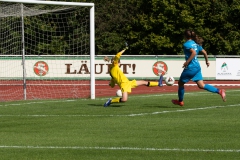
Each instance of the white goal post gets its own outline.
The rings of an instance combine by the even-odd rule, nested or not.
[[[67,92],[66,86],[73,84],[73,88],[78,88],[75,86],[84,86],[88,85],[90,88],[90,95],[87,96],[88,98],[95,99],[95,12],[94,3],[76,2],[47,1],[33,0],[0,0],[1,4],[6,3],[7,5],[16,4],[21,5],[20,13],[13,8],[7,8],[1,9],[6,6],[0,6],[1,11],[0,12],[0,27],[5,26],[9,28],[0,29],[0,54],[2,64],[0,67],[7,67],[3,64],[13,64],[18,63],[19,56],[21,58],[22,72],[23,99],[42,99],[41,96],[30,97],[28,91],[34,89],[27,89],[26,79],[35,79],[30,85],[35,86],[36,80],[45,80],[45,82],[40,84],[42,86],[51,84],[53,86],[61,85],[60,82],[51,83],[47,84],[50,78],[43,77],[44,70],[39,77],[29,76],[32,74],[26,69],[34,70],[34,67],[28,64],[31,63],[36,63],[33,61],[39,58],[39,63],[37,67],[40,67],[39,72],[42,72],[41,65],[47,65],[41,57],[46,57],[49,63],[56,59],[58,60],[55,65],[54,71],[55,79],[62,79],[62,73],[56,74],[59,70],[61,62],[67,69],[63,70],[70,75],[71,84],[67,83],[70,81],[66,77],[62,89],[56,92]],[[90,72],[87,71],[86,64],[84,70],[86,74],[90,74],[88,78],[80,77],[84,82],[89,79],[90,83],[86,82],[86,84],[80,84],[74,80],[79,78],[78,72],[68,69],[78,63],[88,63],[89,58],[89,64]],[[32,21],[38,18],[24,20],[27,17],[42,15],[52,13],[54,14],[55,12],[59,14],[53,16],[55,20],[48,19],[46,23],[51,23],[50,26],[45,26],[41,24],[43,19],[44,20],[48,18],[45,16],[40,17],[40,20],[36,20],[37,25],[35,26],[30,26],[29,23],[35,23]],[[9,75],[8,75],[2,71],[0,75],[1,80],[4,80],[1,85],[4,86],[12,86],[7,82]],[[82,96],[75,95],[71,97],[64,95],[60,95],[50,96],[46,98],[82,98]],[[73,7],[79,7],[73,11],[72,15],[75,19],[71,21],[66,16],[61,18],[62,14],[68,14]],[[19,100],[16,98],[10,99],[11,93],[8,96],[0,97],[0,101],[11,100]],[[83,13],[88,12],[87,18],[78,12],[78,8],[84,8],[88,10],[86,12],[84,9]],[[19,79],[19,73],[12,73],[14,76],[10,79]],[[19,21],[15,22],[14,18],[10,20],[6,19],[9,17],[16,17],[21,19]],[[86,25],[82,26],[76,24],[76,19],[80,17],[84,20],[79,20],[79,24]],[[21,31],[21,40],[15,40],[14,34],[17,37]],[[35,47],[34,53],[27,53],[26,50],[30,50]],[[36,26],[42,27],[44,31],[35,32],[39,30]],[[32,9],[30,5],[39,5],[39,7]],[[32,36],[30,40],[29,37],[25,37],[25,32]],[[45,91],[46,93],[50,93],[55,87]],[[61,48],[53,48],[54,43]],[[75,64],[70,64],[69,60],[74,60]],[[48,6],[48,8],[42,10],[42,6]],[[51,42],[48,42],[47,38],[51,36]],[[49,32],[48,35],[41,34],[44,32]],[[5,62],[8,57],[12,61]],[[22,85],[17,82],[12,85]],[[4,92],[0,92],[3,96],[7,94]],[[10,30],[11,27],[15,27],[14,31]],[[62,26],[64,24],[70,25],[66,27]],[[29,25],[28,28],[25,29],[25,25]],[[51,54],[57,52],[59,53],[57,55]],[[77,26],[80,28],[73,28],[73,26]],[[4,21],[8,21],[6,26]],[[45,51],[49,54],[44,55]],[[28,63],[26,63],[26,58],[27,56]],[[70,45],[70,39],[73,40]],[[14,88],[12,92],[17,91]],[[27,11],[23,10],[27,7]],[[52,21],[56,21],[57,25]],[[54,29],[54,33],[50,32]],[[60,39],[68,39],[64,41]],[[87,88],[83,87],[79,90]],[[71,30],[71,33],[66,33]],[[54,6],[60,6],[58,8]],[[51,49],[47,49],[48,46]],[[40,53],[41,50],[44,53]],[[29,42],[32,43],[30,46]]]

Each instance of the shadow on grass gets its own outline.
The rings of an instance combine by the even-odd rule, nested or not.
[[[92,106],[99,107],[99,106],[104,108],[115,107],[123,107],[124,105],[111,104],[110,106],[104,107],[103,105],[95,104],[87,104],[88,106]]]
[[[112,104],[109,106],[103,108],[116,107],[124,107],[124,105],[118,105]]]

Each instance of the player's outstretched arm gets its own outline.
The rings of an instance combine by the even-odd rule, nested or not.
[[[110,58],[107,56],[106,56],[102,59],[106,62],[110,62]]]
[[[118,53],[119,54],[120,52],[121,55],[129,48],[127,47],[126,46],[123,50]]]
[[[208,62],[208,57],[207,52],[203,49],[201,52],[203,53],[207,67],[211,66],[210,65],[209,60]]]
[[[115,87],[115,82],[112,78],[109,83],[109,87],[110,85],[112,89],[113,88]]]

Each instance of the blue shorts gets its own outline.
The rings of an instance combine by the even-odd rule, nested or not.
[[[186,83],[190,81],[191,80],[195,82],[200,81],[198,80],[203,80],[202,74],[201,72],[201,68],[199,67],[195,68],[185,68],[182,73],[179,80],[182,82]]]

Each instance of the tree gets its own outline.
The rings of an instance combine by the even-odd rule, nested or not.
[[[95,34],[96,54],[99,55],[115,54],[124,47],[124,43],[127,41],[131,47],[125,54],[138,55],[176,55],[183,54],[182,49],[182,45],[184,41],[183,35],[184,29],[193,29],[205,40],[203,47],[207,50],[209,54],[218,55],[240,55],[240,4],[239,0],[182,0],[116,0],[112,1],[104,0],[70,0],[73,2],[91,2],[95,3]],[[34,50],[42,50],[46,48],[46,45],[52,46],[57,45],[61,45],[61,51],[57,54],[69,54],[64,51],[73,47],[67,46],[65,42],[67,37],[71,37],[71,35],[62,37],[57,35],[53,35],[48,39],[52,39],[51,44],[43,44],[39,43],[38,47]],[[50,23],[41,23],[41,19],[37,22],[35,28],[50,28],[43,32],[47,32],[54,28],[54,22],[50,21],[52,26],[48,26]],[[66,19],[66,23],[71,23],[73,26],[79,23],[79,18],[70,17]],[[34,21],[26,18],[26,22],[34,26]],[[26,27],[26,33],[33,37],[35,33],[30,33]],[[56,53],[53,46],[49,54]],[[74,39],[76,43],[80,40]],[[85,35],[87,40],[89,35]],[[68,0],[58,0],[61,1],[70,1]],[[7,34],[15,34],[10,32]],[[73,32],[78,32],[77,30]]]

